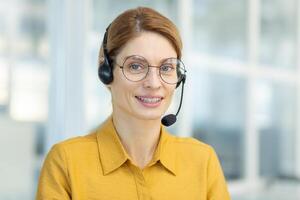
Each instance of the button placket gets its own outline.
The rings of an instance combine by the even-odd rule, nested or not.
[[[148,195],[145,179],[142,170],[136,166],[131,163],[129,163],[128,166],[130,169],[132,173],[136,183],[136,186],[138,197],[139,200],[148,200],[149,198],[148,199],[149,193]]]
[[[141,170],[139,169],[137,169],[136,174],[136,175],[138,179],[140,184],[143,185],[145,184],[145,179],[143,175]]]
[[[136,166],[131,163],[130,162],[129,166],[134,177],[136,184],[137,191],[138,195],[138,199],[141,200],[150,200],[152,199],[150,191],[146,181],[146,173],[148,172],[147,168],[143,169],[143,170]]]

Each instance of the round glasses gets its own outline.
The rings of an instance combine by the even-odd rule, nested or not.
[[[132,55],[133,56],[126,57],[124,61],[123,65],[121,65],[115,64],[117,65],[121,68],[124,76],[130,81],[137,82],[142,80],[146,78],[146,77],[149,72],[149,68],[151,67],[158,68],[159,70],[159,74],[161,78],[165,83],[170,84],[176,84],[180,82],[183,78],[186,72],[185,67],[182,61],[176,58],[168,58],[164,60],[163,61],[160,65],[161,66],[153,66],[149,65],[148,61],[143,57],[142,56]]]

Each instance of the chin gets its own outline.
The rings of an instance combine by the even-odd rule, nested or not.
[[[160,107],[152,108],[146,108],[142,106],[135,107],[133,111],[134,115],[141,119],[146,120],[161,120],[162,117],[165,113],[167,109],[167,105],[164,103],[159,106]]]
[[[163,115],[163,113],[161,112],[145,112],[141,113],[136,113],[137,118],[138,118],[142,120],[161,120],[161,118]]]

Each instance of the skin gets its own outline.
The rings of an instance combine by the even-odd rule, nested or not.
[[[175,89],[175,85],[171,85],[163,82],[159,76],[159,72],[157,68],[150,68],[149,72],[146,78],[138,82],[132,82],[126,79],[123,74],[121,69],[117,66],[114,67],[114,80],[108,87],[111,91],[113,111],[112,115],[114,124],[123,145],[133,163],[142,169],[151,161],[159,140],[160,132],[161,118],[169,106]],[[125,58],[131,55],[140,55],[147,59],[150,65],[159,66],[164,59],[177,56],[176,52],[171,43],[163,36],[157,33],[151,32],[142,32],[139,36],[134,38],[127,42],[116,57],[116,62],[120,65],[122,65]],[[162,99],[159,105],[154,107],[148,107],[142,104],[137,98],[137,96],[150,97],[161,97]]]

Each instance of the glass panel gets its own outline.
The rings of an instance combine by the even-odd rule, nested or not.
[[[8,57],[7,53],[8,49],[8,44],[6,34],[7,26],[6,26],[5,14],[0,12],[0,111],[5,109],[4,108],[8,105],[8,99],[9,91],[8,93],[9,81],[9,65],[7,57]],[[0,7],[1,9],[1,5]]]
[[[295,145],[293,141],[295,141],[296,125],[297,121],[296,120],[296,87],[281,85],[265,81],[260,81],[257,85],[257,90],[258,110],[256,114],[256,118],[258,122],[260,138],[260,175],[269,177],[292,176],[295,168]]]
[[[219,56],[225,56],[241,60],[246,60],[247,15],[247,1],[245,0],[235,1],[237,0],[194,0],[195,3],[193,7],[194,20],[193,23],[193,42],[192,44],[195,51],[201,51],[205,53],[213,54]]]
[[[21,4],[19,9],[20,13],[15,17],[18,22],[15,26],[13,34],[16,37],[10,40],[12,49],[11,54],[12,61],[11,92],[10,113],[14,119],[29,121],[45,121],[47,116],[48,84],[49,72],[47,67],[48,51],[48,44],[46,30],[46,13],[45,0],[43,5],[40,1],[30,1],[32,4]],[[18,101],[22,99],[25,101]]]
[[[297,5],[296,0],[261,0],[261,27],[260,50],[260,62],[265,65],[280,68],[296,69],[296,44],[297,16],[296,11]]]
[[[235,179],[240,178],[243,174],[243,144],[245,117],[245,80],[237,77],[213,73],[204,72],[198,69],[193,69],[193,72],[189,73],[192,76],[190,81],[193,89],[194,95],[188,102],[193,105],[193,136],[214,147],[218,155],[222,165],[225,175],[229,179]]]
[[[46,0],[13,0],[11,1],[2,1],[0,5],[0,106],[2,112],[0,112],[0,155],[1,159],[0,166],[0,199],[34,199],[34,194],[36,190],[36,183],[38,171],[40,167],[40,157],[43,152],[43,144],[45,133],[45,128],[48,112],[48,87],[49,79],[48,54],[48,38],[46,30]]]
[[[9,96],[9,68],[8,64],[7,59],[4,58],[6,57],[2,57],[0,56],[0,111],[2,110],[1,108],[3,108],[4,109],[8,104]],[[0,37],[1,39],[1,35]],[[0,53],[1,55],[1,51]]]
[[[11,90],[10,109],[10,115],[12,119],[20,121],[45,122],[47,118],[48,112],[48,92],[49,72],[47,68],[40,63],[32,62],[34,59],[30,61],[21,61],[20,63],[16,63],[12,72],[11,80],[12,80]],[[22,101],[19,100],[22,99]]]

